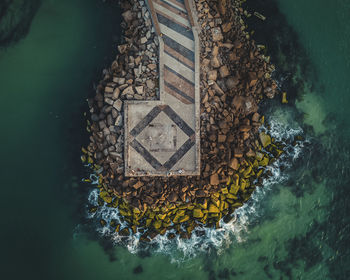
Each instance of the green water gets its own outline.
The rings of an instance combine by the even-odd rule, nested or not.
[[[96,0],[45,0],[35,16],[28,34],[19,42],[0,52],[1,134],[0,144],[2,189],[1,204],[1,279],[271,279],[350,279],[349,209],[350,163],[349,118],[350,92],[348,80],[350,70],[350,1],[302,0],[278,0],[278,7],[292,29],[296,32],[300,45],[316,74],[314,82],[306,79],[306,89],[296,102],[296,108],[275,106],[272,115],[275,121],[303,127],[310,144],[304,148],[303,153],[285,173],[289,178],[266,191],[248,218],[247,228],[239,235],[243,240],[232,239],[231,244],[221,248],[214,248],[184,262],[172,263],[168,253],[131,254],[125,247],[118,246],[111,248],[109,243],[79,229],[90,222],[84,219],[84,203],[89,187],[79,182],[84,173],[79,162],[79,148],[85,140],[83,113],[86,109],[85,99],[93,93],[93,84],[98,82],[103,69],[110,61],[115,53],[115,38],[120,38],[119,30],[120,12],[116,6]],[[293,118],[299,112],[305,113],[303,119]],[[140,266],[143,272],[135,273],[134,269]],[[169,255],[177,256],[175,250]]]

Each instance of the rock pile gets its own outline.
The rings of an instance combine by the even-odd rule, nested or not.
[[[237,166],[248,158],[255,157],[255,151],[259,150],[258,129],[263,121],[258,112],[258,104],[264,97],[273,98],[277,91],[277,85],[271,78],[271,73],[275,68],[269,64],[269,59],[265,57],[246,31],[246,27],[242,18],[245,13],[236,1],[214,1],[196,0],[199,21],[202,31],[200,35],[201,47],[201,98],[202,102],[201,106],[202,166],[202,174],[203,178],[210,177],[210,185],[216,185],[225,181],[238,170]]]
[[[91,164],[99,176],[100,204],[105,202],[112,207],[117,207],[132,231],[136,232],[137,228],[144,234],[142,239],[147,240],[172,228],[184,237],[188,237],[197,225],[204,224],[218,227],[220,218],[230,215],[248,199],[263,176],[265,167],[281,154],[283,147],[277,143],[268,134],[258,132],[265,118],[258,113],[258,104],[264,97],[273,98],[277,91],[276,83],[271,79],[271,72],[275,69],[247,33],[243,18],[245,13],[237,1],[220,0],[216,1],[200,0],[195,1],[198,13],[198,21],[201,28],[200,38],[201,46],[201,177],[152,177],[128,178],[124,177],[123,141],[124,134],[123,121],[123,101],[132,99],[147,100],[158,98],[158,40],[153,28],[149,13],[144,1],[128,0],[122,2],[124,35],[125,43],[118,46],[119,53],[109,69],[104,71],[104,77],[97,88],[95,98],[89,100],[91,119],[88,129],[91,133],[89,145],[81,159]],[[120,229],[120,225],[112,224],[123,236],[131,233],[128,228]]]
[[[157,99],[158,95],[158,48],[159,42],[152,25],[151,18],[144,1],[123,1],[121,5],[125,12],[122,15],[123,19],[122,26],[124,30],[124,43],[118,46],[118,53],[110,68],[103,71],[103,77],[96,89],[96,96],[88,100],[90,109],[92,123],[90,123],[88,129],[91,134],[90,139],[90,143],[87,150],[90,157],[86,159],[94,163],[98,168],[103,182],[110,192],[121,194],[125,191],[124,164],[123,153],[124,149],[123,104],[123,100],[150,100]],[[138,184],[134,184],[134,189],[141,186]],[[114,188],[115,184],[119,186],[119,190]],[[125,193],[129,193],[128,189]]]

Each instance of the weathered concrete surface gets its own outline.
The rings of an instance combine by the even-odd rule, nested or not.
[[[200,108],[199,83],[199,52],[198,29],[194,5],[192,0],[148,0],[148,6],[151,14],[154,27],[159,37],[159,79],[160,101],[125,101],[125,176],[145,176],[200,175],[200,127],[199,112]]]

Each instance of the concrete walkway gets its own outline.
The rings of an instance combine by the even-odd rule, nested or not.
[[[129,101],[125,103],[125,176],[160,176],[183,175],[200,175],[200,123],[199,116],[200,112],[199,77],[199,52],[198,29],[194,3],[190,0],[147,0],[148,7],[152,17],[153,25],[159,38],[159,79],[160,101]]]

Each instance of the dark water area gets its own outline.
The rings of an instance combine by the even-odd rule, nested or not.
[[[29,31],[32,20],[35,15],[41,4],[40,0],[25,1],[21,0],[14,1],[10,0],[3,0],[0,4],[0,46],[4,47],[8,46],[17,42],[26,35]]]
[[[350,73],[350,1],[248,0],[244,7],[251,12],[258,11],[268,18],[263,22],[253,16],[246,20],[250,30],[255,30],[253,37],[258,44],[264,44],[276,68],[275,76],[282,91],[287,91],[289,105],[281,105],[279,99],[264,104],[262,110],[275,132],[283,136],[302,130],[306,140],[295,159],[280,163],[281,173],[276,175],[276,182],[265,186],[256,194],[254,202],[240,212],[240,221],[222,243],[212,237],[212,246],[183,261],[182,254],[191,251],[191,243],[177,243],[178,248],[168,247],[134,251],[136,244],[114,245],[109,236],[102,234],[93,220],[86,219],[86,207],[92,186],[80,181],[88,176],[80,161],[80,147],[87,142],[85,113],[87,109],[86,98],[92,95],[104,68],[109,65],[116,53],[116,45],[121,40],[120,27],[121,17],[119,7],[110,1],[82,0],[4,1],[0,3],[0,115],[1,133],[0,144],[2,189],[1,218],[1,274],[3,279],[246,279],[350,279],[350,125],[348,107],[350,103],[350,88],[348,80]]]
[[[101,76],[103,67],[108,66],[116,52],[117,41],[120,40],[120,9],[115,5],[98,1],[85,1],[42,1],[39,8],[34,1],[9,1],[1,2],[1,42],[3,48],[0,52],[1,110],[1,161],[0,166],[2,178],[2,213],[1,222],[2,274],[7,279],[19,279],[25,277],[29,279],[70,279],[62,267],[62,261],[66,258],[67,251],[82,208],[78,195],[83,195],[81,180],[84,174],[79,157],[82,144],[86,141],[84,113],[87,109],[85,99],[94,92],[93,86]]]

